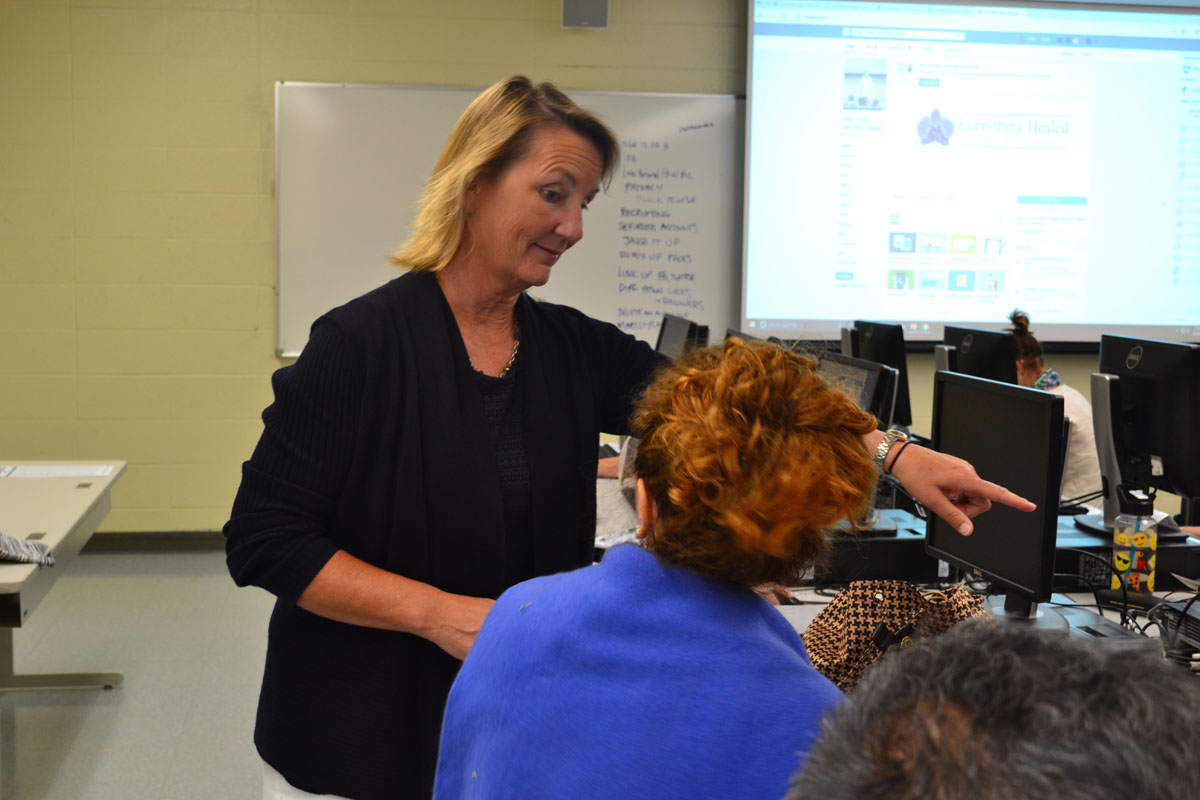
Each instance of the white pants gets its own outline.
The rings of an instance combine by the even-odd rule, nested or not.
[[[282,775],[263,760],[263,800],[347,800],[340,796],[329,794],[312,794],[291,786]]]

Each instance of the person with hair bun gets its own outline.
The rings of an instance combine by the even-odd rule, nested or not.
[[[1063,484],[1063,499],[1074,499],[1101,492],[1102,484],[1093,424],[1092,409],[1087,399],[1077,390],[1063,383],[1058,373],[1046,367],[1040,343],[1030,331],[1030,317],[1024,312],[1016,308],[1009,316],[1015,344],[1018,385],[1059,393],[1064,399],[1064,413],[1071,419],[1071,425],[1066,472]]]
[[[753,587],[772,580],[790,584],[823,550],[827,530],[839,520],[858,518],[873,494],[878,472],[867,441],[877,421],[817,375],[814,362],[773,344],[728,339],[721,348],[699,349],[662,373],[647,389],[635,410],[638,534],[643,544],[612,547],[597,566],[525,582],[507,590],[494,604],[451,690],[444,719],[434,797],[665,797],[778,798],[784,794],[797,757],[810,745],[823,712],[840,701],[840,691],[812,667],[798,633]]]

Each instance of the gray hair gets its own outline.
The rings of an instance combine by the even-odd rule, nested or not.
[[[1183,667],[1165,661],[1153,640],[1101,643],[1070,637],[1004,629],[985,622],[965,623],[941,637],[925,640],[878,663],[843,704],[824,718],[821,733],[794,779],[786,799],[856,800],[861,797],[885,800],[1015,800],[1033,797],[1080,800],[1109,797],[1193,798],[1200,784],[1200,681]]]

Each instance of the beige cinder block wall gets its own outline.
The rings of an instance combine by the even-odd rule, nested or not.
[[[560,28],[561,0],[68,0],[0,0],[0,460],[118,458],[130,461],[103,531],[216,530],[226,519],[241,467],[260,431],[260,410],[270,401],[269,374],[287,361],[275,357],[273,85],[278,79],[481,86],[514,72],[592,90],[745,93],[746,0],[610,0],[610,28],[591,32]],[[933,358],[913,355],[915,429],[927,432]],[[1086,392],[1087,356],[1054,358],[1071,383]]]
[[[274,82],[288,80],[482,86],[516,72],[583,90],[745,93],[745,0],[611,0],[608,30],[563,30],[560,0],[57,0],[0,0],[0,460],[114,458],[129,460],[104,531],[216,530],[226,519],[241,467],[261,430],[260,411],[270,400],[269,373],[286,362],[274,356]]]

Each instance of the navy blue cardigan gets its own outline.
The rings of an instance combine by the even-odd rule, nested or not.
[[[498,474],[478,387],[452,313],[433,275],[411,272],[317,319],[301,357],[272,377],[276,401],[263,412],[264,431],[244,471],[225,534],[228,566],[238,585],[258,585],[279,596],[272,617],[255,733],[257,751],[298,789],[364,800],[430,795],[444,701],[460,663],[421,637],[332,622],[296,607],[297,598],[338,548],[377,566],[454,593],[495,597],[505,589],[502,509]],[[516,306],[522,333],[515,389],[522,397],[524,441],[531,479],[536,573],[547,574],[590,564],[593,556],[597,434],[626,432],[634,396],[661,361],[648,345],[576,310],[522,296]]]

